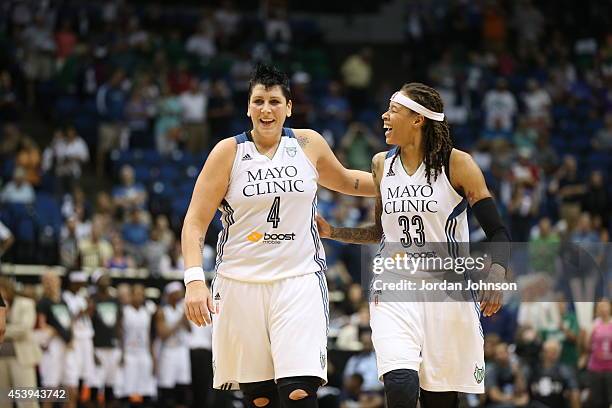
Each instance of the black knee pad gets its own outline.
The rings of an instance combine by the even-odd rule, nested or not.
[[[428,391],[421,389],[420,398],[421,408],[459,408],[459,400],[457,392],[436,392]]]
[[[417,403],[419,391],[419,379],[417,371],[408,369],[400,369],[396,370],[393,370],[383,375],[383,379],[386,399],[388,408],[415,408]]]
[[[317,390],[322,382],[321,378],[312,376],[300,376],[296,377],[289,377],[278,379],[278,390],[281,402],[283,408],[315,408],[318,406],[317,401]],[[303,390],[308,395],[304,398],[296,400],[290,398],[291,393],[297,390]]]
[[[280,408],[279,396],[276,384],[274,380],[268,380],[266,381],[247,383],[241,383],[240,388],[244,395],[244,400],[246,403],[248,408],[258,408],[254,403],[254,401],[259,398],[265,398],[270,402],[262,407],[269,408]]]

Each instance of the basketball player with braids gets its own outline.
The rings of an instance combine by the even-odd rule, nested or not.
[[[425,244],[436,243],[469,243],[469,234],[466,211],[469,204],[491,242],[509,242],[509,237],[486,185],[482,172],[469,154],[453,148],[441,98],[437,91],[421,83],[408,83],[391,97],[388,110],[382,115],[387,143],[394,146],[388,151],[375,155],[372,162],[372,171],[377,191],[374,225],[362,228],[334,228],[321,218],[316,219],[321,237],[351,243],[385,243],[401,243],[403,250],[419,252]],[[458,392],[484,393],[484,363],[483,340],[479,319],[481,311],[488,316],[497,312],[501,306],[501,292],[481,292],[480,307],[474,302],[433,302],[395,301],[370,303],[372,335],[376,353],[379,375],[384,383],[389,408],[415,407],[419,398],[422,408],[458,407]],[[504,256],[494,258],[488,275],[499,281],[505,276]],[[418,270],[423,273],[431,277],[431,271]]]
[[[198,178],[182,229],[182,248],[185,261],[185,312],[189,320],[200,326],[213,322],[213,387],[227,390],[241,388],[249,407],[281,407],[312,408],[317,406],[316,389],[326,381],[328,298],[325,276],[326,263],[315,220],[317,183],[334,191],[359,196],[376,196],[371,173],[345,169],[336,158],[322,136],[313,130],[283,128],[284,122],[292,110],[288,76],[269,66],[259,65],[250,81],[247,114],[252,122],[252,130],[220,141],[210,154]],[[209,291],[203,279],[201,242],[218,207],[222,213],[223,230],[219,234],[217,249],[216,276]]]

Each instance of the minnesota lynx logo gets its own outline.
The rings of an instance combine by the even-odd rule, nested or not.
[[[326,354],[322,351],[320,351],[320,358],[321,368],[324,369],[325,369],[326,363]]]
[[[478,384],[482,383],[485,377],[485,371],[484,367],[480,368],[479,368],[477,364],[475,364],[475,369],[473,374],[475,379]]]
[[[297,148],[295,147],[285,147],[285,149],[287,153],[290,157],[295,157],[297,150]]]

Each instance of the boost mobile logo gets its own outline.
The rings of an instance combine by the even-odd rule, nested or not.
[[[267,233],[262,234],[256,231],[252,231],[247,237],[247,240],[254,243],[258,242],[263,239],[262,243],[269,244],[279,244],[283,241],[294,241],[296,233],[275,233],[271,234],[266,232]]]

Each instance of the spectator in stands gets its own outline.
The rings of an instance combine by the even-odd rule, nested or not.
[[[0,194],[0,202],[15,204],[32,204],[35,199],[35,193],[33,187],[26,179],[26,174],[24,169],[20,167],[16,167],[13,173],[13,180],[6,184]]]
[[[526,108],[526,116],[534,123],[541,126],[548,126],[550,122],[550,112],[552,101],[550,96],[548,93],[540,84],[536,79],[529,79],[527,83],[527,91],[522,98]]]
[[[558,259],[560,238],[556,231],[552,228],[551,221],[548,217],[544,217],[539,220],[537,227],[532,230],[529,242],[529,251],[530,269],[534,272],[544,272],[554,277],[556,269],[555,260]]]
[[[125,107],[125,116],[127,127],[129,130],[130,143],[129,141],[130,148],[147,148],[153,146],[153,141],[150,132],[150,128],[149,124],[152,107],[149,99],[145,98],[143,86],[136,86],[132,91],[130,98]]]
[[[577,163],[575,157],[568,155],[564,157],[563,163],[554,176],[549,185],[549,192],[559,197],[560,201],[559,213],[561,218],[567,221],[570,228],[572,229],[581,211],[580,202],[584,193],[587,189],[579,177],[577,171]]]
[[[6,317],[6,329],[4,343],[0,348],[0,383],[2,387],[11,388],[36,387],[37,383],[36,372],[36,366],[40,361],[42,354],[39,344],[34,340],[34,329],[36,322],[36,303],[31,299],[17,294],[13,282],[5,277],[0,277],[0,295],[5,301],[8,308],[8,313]],[[18,407],[27,407],[34,408],[38,407],[38,402],[19,402]]]
[[[591,244],[599,242],[599,236],[597,232],[593,227],[592,218],[589,213],[584,212],[580,216],[577,223],[576,227],[572,233],[570,237],[570,241],[574,243],[585,244]]]
[[[129,165],[125,164],[120,171],[120,186],[114,187],[112,193],[114,205],[126,213],[133,209],[143,208],[146,206],[148,198],[146,190],[144,186],[136,181],[133,168]]]
[[[42,387],[58,387],[62,385],[66,385],[69,377],[68,368],[65,363],[69,350],[69,345],[72,340],[72,324],[69,310],[61,295],[61,278],[52,271],[47,271],[42,275],[41,280],[43,288],[43,295],[37,305],[38,320],[37,325],[44,340],[43,348],[44,352],[40,363],[39,370]],[[77,396],[73,394],[74,389],[69,387],[69,406],[76,407]],[[44,402],[42,406],[48,408],[53,407],[53,402]]]
[[[569,305],[564,295],[560,293],[557,295],[556,302],[561,319],[558,327],[541,331],[543,341],[552,340],[558,341],[561,347],[559,361],[568,367],[572,368],[577,366],[578,360],[578,344],[579,330],[578,321],[575,312],[569,308]]]
[[[161,263],[162,259],[168,252],[171,247],[168,247],[161,239],[161,232],[157,227],[151,228],[151,230],[149,239],[142,249],[145,267],[147,268],[152,277],[157,278],[161,276]]]
[[[534,6],[532,0],[523,0],[523,1],[516,3],[514,8],[513,23],[515,31],[518,36],[519,46],[523,49],[536,50],[539,44],[539,41],[544,33],[544,30],[546,21],[539,9]]]
[[[113,149],[121,146],[121,137],[123,129],[123,124],[125,107],[127,100],[127,94],[124,88],[125,72],[121,69],[117,69],[112,74],[109,80],[102,85],[98,90],[96,96],[96,107],[101,119],[98,131],[97,174],[100,178],[103,174],[106,153]]]
[[[61,238],[59,246],[60,254],[60,264],[68,269],[73,269],[78,268],[80,260],[79,255],[79,240],[77,236],[77,219],[75,215],[66,220],[65,224],[62,228],[60,235]]]
[[[369,329],[369,323],[370,319],[369,306],[367,303],[363,303],[357,310],[355,313],[350,315],[348,320],[348,324],[341,328],[336,342],[336,346],[339,350],[358,351],[363,349],[363,344],[360,338],[360,334]]]
[[[72,24],[70,20],[66,19],[60,23],[60,29],[56,32],[55,36],[56,48],[56,56],[60,65],[64,63],[65,59],[71,55],[77,43],[78,39],[72,28]]]
[[[488,401],[486,407],[491,408],[510,408],[526,406],[529,400],[523,369],[518,361],[512,360],[506,343],[501,343],[497,345],[493,362],[487,368],[487,374],[485,378],[486,393]]]
[[[216,79],[212,84],[210,97],[208,105],[208,118],[210,129],[210,146],[214,146],[218,141],[231,135],[231,122],[234,109],[234,104],[230,90],[225,81],[221,79]]]
[[[84,268],[97,268],[104,267],[113,256],[113,252],[111,244],[101,236],[101,231],[100,226],[94,223],[91,230],[91,237],[83,239],[79,242],[79,250],[81,265]]]
[[[168,249],[172,248],[176,240],[174,232],[170,229],[170,225],[167,216],[163,214],[159,214],[155,219],[155,226],[158,230],[160,235],[160,241],[164,243]]]
[[[168,83],[162,84],[162,94],[158,106],[158,116],[155,125],[155,139],[157,151],[164,155],[168,155],[178,149],[178,143],[181,138],[181,131],[182,107],[178,95],[173,92]]]
[[[604,127],[596,132],[594,137],[592,140],[592,147],[596,150],[604,152],[610,152],[612,149],[612,113],[608,113],[605,117],[605,127]]]
[[[375,137],[371,130],[361,122],[354,122],[349,125],[347,132],[341,140],[339,158],[344,160],[344,164],[349,168],[352,168],[367,171],[371,168],[371,159],[374,154],[384,149],[384,146],[379,139]]]
[[[113,234],[111,239],[111,243],[113,251],[113,255],[106,263],[105,267],[111,269],[119,269],[124,270],[130,268],[136,268],[136,263],[132,256],[131,256],[126,253],[124,243],[122,237],[118,234]]]
[[[190,87],[188,91],[181,94],[179,99],[182,109],[183,128],[185,135],[186,146],[192,153],[197,153],[203,150],[207,145],[206,112],[207,114],[208,97],[204,92],[197,78],[192,78],[190,82]]]
[[[349,56],[343,63],[341,67],[343,82],[347,90],[347,95],[351,106],[354,112],[359,113],[366,105],[368,98],[368,92],[372,79],[372,50],[369,48],[363,48],[360,52]]]
[[[503,78],[499,78],[496,84],[496,88],[489,90],[484,97],[483,106],[485,117],[485,129],[499,129],[507,132],[513,130],[513,122],[517,112],[517,105],[516,98],[508,88],[507,80]]]
[[[32,138],[24,136],[21,141],[17,151],[17,155],[15,165],[24,169],[26,181],[35,187],[39,185],[40,181],[41,161],[41,153],[39,148]]]
[[[534,217],[537,213],[540,201],[537,190],[528,186],[524,181],[522,183],[515,185],[511,200],[508,206],[508,212],[510,216],[511,234],[514,241],[519,242],[527,242]]]
[[[528,383],[530,397],[532,406],[540,408],[559,408],[563,407],[580,408],[580,394],[577,380],[575,374],[571,368],[560,363],[559,359],[561,352],[561,345],[557,340],[551,339],[544,343],[542,350],[540,363],[532,370],[528,371],[527,379]],[[570,401],[569,406],[565,403],[566,399]]]
[[[595,319],[590,335],[586,335],[585,346],[588,357],[588,362],[587,367],[589,374],[590,402],[594,408],[604,408],[609,406],[612,402],[611,386],[612,382],[612,350],[610,346],[612,343],[612,328],[611,305],[609,299],[605,298],[596,304]]]
[[[21,116],[21,106],[18,93],[14,86],[12,77],[9,71],[5,70],[0,70],[0,121],[5,122],[18,120]]]
[[[215,42],[215,36],[214,27],[203,21],[198,26],[195,33],[188,38],[185,47],[186,51],[197,57],[202,64],[206,64],[217,54],[217,50]]]
[[[341,140],[347,129],[347,123],[351,114],[351,108],[348,101],[342,92],[342,85],[337,81],[330,81],[327,91],[327,95],[324,96],[321,101],[321,113],[320,118],[322,121],[324,128],[329,129],[334,137],[334,144],[337,145]]]
[[[135,257],[138,263],[140,263],[143,256],[142,250],[149,238],[149,227],[144,218],[146,214],[142,210],[132,209],[128,214],[128,218],[121,228],[121,234],[126,244],[126,251]]]
[[[591,172],[589,182],[586,188],[586,191],[582,200],[582,209],[587,212],[593,217],[598,216],[603,220],[607,220],[612,212],[612,200],[609,196],[604,180],[602,172],[598,170]]]
[[[31,107],[35,101],[35,83],[39,81],[44,81],[50,78],[54,72],[54,59],[55,47],[54,37],[44,14],[40,13],[35,15],[33,24],[26,27],[22,34],[22,39],[25,53],[24,60],[24,74],[28,80],[27,87],[28,103]]]
[[[14,244],[15,240],[13,235],[9,228],[7,228],[0,220],[0,275],[2,271],[1,268],[1,263],[2,257],[11,247]]]
[[[532,125],[530,121],[527,117],[522,117],[518,118],[516,130],[513,137],[513,142],[516,148],[519,149],[523,148],[533,152],[538,138],[538,133]]]
[[[48,171],[54,168],[54,173],[58,180],[58,187],[56,193],[61,196],[66,193],[72,190],[79,181],[82,174],[82,166],[89,161],[89,150],[86,143],[78,134],[74,126],[69,125],[64,129],[56,129],[52,142],[43,153],[43,170]]]
[[[4,124],[2,128],[2,136],[0,139],[0,158],[4,164],[5,160],[13,159],[17,151],[22,135],[20,130],[18,126],[13,123],[9,122]]]

